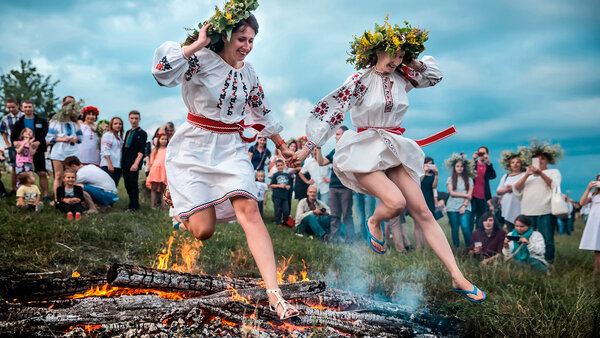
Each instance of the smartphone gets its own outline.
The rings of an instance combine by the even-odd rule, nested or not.
[[[600,188],[600,181],[596,181],[595,183],[595,187],[598,188]]]
[[[536,158],[532,158],[532,162],[531,165],[537,168],[541,167],[540,166],[539,159],[539,157],[534,157]]]
[[[436,167],[436,165],[434,164],[428,164],[428,169],[431,170],[435,169]]]
[[[517,236],[507,235],[506,238],[513,241],[518,241],[521,237],[522,236]]]

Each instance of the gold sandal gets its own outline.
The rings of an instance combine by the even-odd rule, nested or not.
[[[281,305],[283,311],[281,315],[279,315],[280,320],[287,319],[299,315],[299,312],[289,303],[284,299],[280,288],[276,288],[278,289],[266,290],[267,294],[274,294],[277,299],[277,303],[273,306],[269,304],[270,311],[277,313],[277,307]]]

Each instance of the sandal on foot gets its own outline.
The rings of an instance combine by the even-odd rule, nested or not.
[[[487,297],[486,293],[482,290],[481,291],[483,294],[483,298],[479,300],[475,300],[468,296],[469,295],[475,295],[475,297],[478,293],[478,288],[474,285],[473,284],[474,290],[470,291],[458,289],[454,288],[454,286],[451,287],[452,291],[461,294],[468,300],[471,302],[476,303],[480,303],[484,301]]]
[[[385,254],[387,250],[386,246],[385,245],[385,236],[383,237],[383,241],[381,241],[374,237],[371,233],[368,226],[368,218],[365,222],[365,228],[368,236],[368,240],[369,244],[373,251],[374,251],[379,254]],[[373,244],[373,242],[374,242],[382,246],[385,249],[381,250],[377,249]]]
[[[277,299],[277,303],[273,306],[269,304],[270,311],[277,313],[277,307],[282,306],[283,312],[279,315],[279,319],[282,320],[299,315],[299,312],[289,303],[283,298],[282,294],[281,289],[277,288],[278,289],[266,290],[267,294],[274,294]]]

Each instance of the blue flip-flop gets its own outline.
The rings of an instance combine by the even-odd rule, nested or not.
[[[479,300],[475,300],[471,298],[468,296],[469,294],[473,295],[477,295],[478,291],[478,288],[474,285],[473,284],[474,290],[472,291],[462,290],[454,288],[454,286],[451,286],[452,291],[461,294],[468,300],[471,302],[476,303],[480,303],[484,301],[487,297],[486,293],[482,290],[481,290],[484,296],[483,298]]]
[[[380,241],[371,234],[368,225],[368,218],[365,222],[365,226],[368,237],[368,241],[370,246],[372,250],[379,254],[385,254],[387,250],[386,246],[385,245],[385,234],[383,240],[384,241]],[[384,247],[383,251],[380,250],[375,247],[374,246],[372,241]],[[382,231],[383,233],[383,229],[382,227]]]

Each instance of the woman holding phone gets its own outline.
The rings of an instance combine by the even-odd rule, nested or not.
[[[580,200],[581,206],[591,204],[590,212],[586,224],[580,243],[579,249],[584,250],[589,250],[594,251],[594,273],[600,273],[600,173],[596,175],[596,180],[589,183]]]
[[[546,247],[545,254],[546,261],[550,263],[554,262],[555,252],[554,236],[555,222],[551,206],[552,191],[556,186],[560,187],[562,177],[559,169],[549,169],[547,164],[556,164],[561,157],[563,152],[559,145],[551,145],[547,142],[541,143],[534,140],[527,151],[530,155],[532,164],[528,166],[524,175],[513,185],[513,191],[516,197],[520,199],[521,203],[521,213],[529,217],[533,228],[541,233],[544,239]]]

